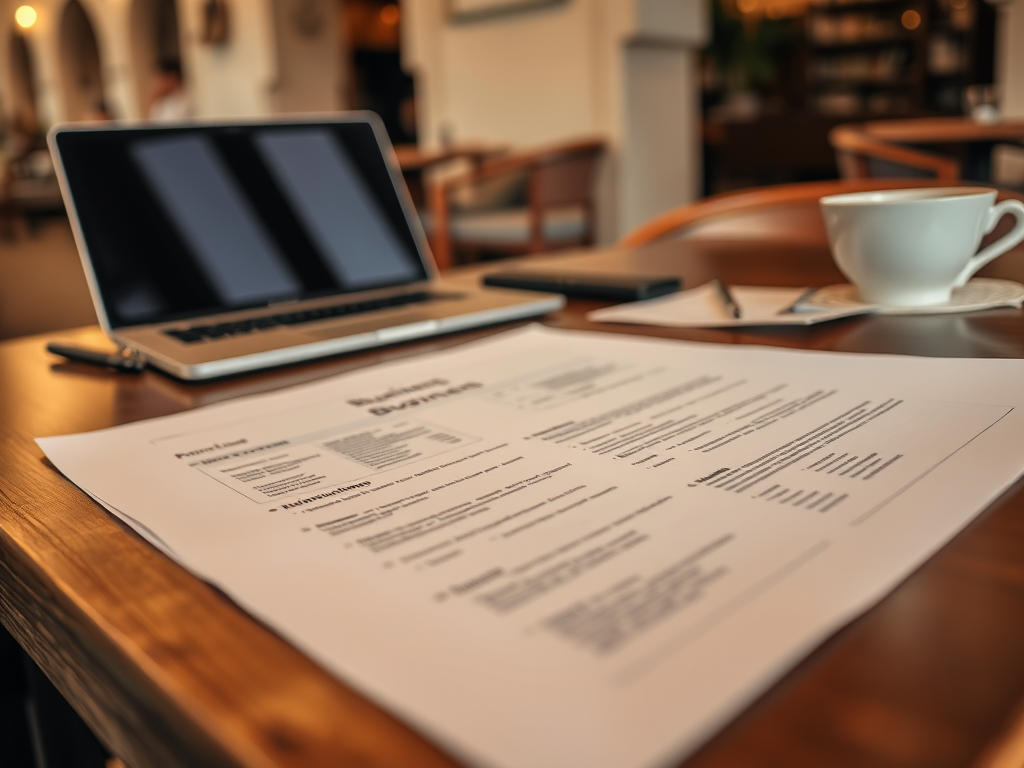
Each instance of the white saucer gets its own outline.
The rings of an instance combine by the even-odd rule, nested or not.
[[[1012,281],[987,278],[974,278],[961,288],[954,289],[950,300],[942,304],[920,307],[902,307],[878,306],[875,313],[885,315],[913,315],[959,313],[1002,307],[1020,308],[1024,303],[1024,285]],[[863,307],[867,305],[860,300],[856,287],[850,284],[841,284],[826,287],[819,290],[809,299],[803,303],[803,307],[827,309]]]

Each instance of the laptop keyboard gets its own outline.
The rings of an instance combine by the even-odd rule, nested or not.
[[[425,292],[415,292],[327,306],[308,310],[287,312],[256,318],[209,325],[192,326],[187,328],[169,329],[163,332],[185,343],[191,343],[246,334],[279,326],[291,326],[334,318],[343,317],[380,310],[428,302],[439,299],[452,297]]]

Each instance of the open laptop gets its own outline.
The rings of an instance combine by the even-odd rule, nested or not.
[[[541,314],[563,306],[563,296],[447,284],[438,276],[391,147],[378,118],[370,113],[350,113],[336,117],[291,121],[169,126],[58,126],[48,137],[100,323],[111,338],[161,369],[183,379],[205,379]]]

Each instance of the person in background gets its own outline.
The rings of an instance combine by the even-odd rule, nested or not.
[[[184,88],[180,63],[173,60],[162,60],[159,65],[157,77],[148,103],[146,115],[149,120],[157,122],[172,122],[186,120],[192,116],[191,106]]]

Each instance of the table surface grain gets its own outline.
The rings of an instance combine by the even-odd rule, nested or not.
[[[49,464],[32,438],[97,429],[316,379],[392,359],[429,352],[513,326],[506,325],[205,384],[183,384],[154,371],[134,376],[58,362],[43,350],[52,338],[96,344],[104,339],[96,327],[0,343],[0,619],[99,735],[130,768],[230,766],[450,766],[459,764],[435,745],[319,667],[232,603],[230,599],[164,556],[95,504]],[[1024,695],[1024,483],[1018,482],[878,605],[830,637],[683,763],[693,768],[752,766],[896,768],[993,765],[1002,744],[1021,746],[1014,729]],[[603,303],[576,301],[543,321],[552,326],[736,344],[758,344],[809,349],[968,357],[1024,358],[1024,311],[1001,309],[966,315],[852,318],[810,328],[723,330],[665,329],[589,324],[583,314]],[[534,259],[530,268],[679,275],[692,287],[716,276],[732,284],[804,286],[842,281],[823,248],[802,246],[675,242],[628,250],[613,250]],[[986,268],[987,275],[1024,280],[1024,250],[1018,249]],[[486,266],[457,272],[458,279],[474,283]]]

